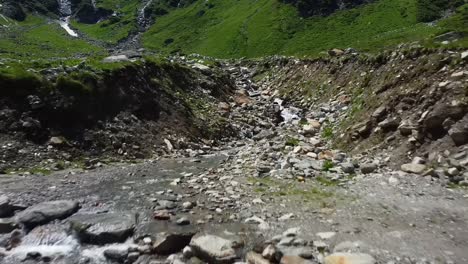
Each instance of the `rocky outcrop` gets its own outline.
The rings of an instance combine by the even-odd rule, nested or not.
[[[20,213],[16,216],[17,221],[28,228],[32,228],[39,225],[45,224],[54,220],[65,219],[79,210],[79,203],[75,201],[63,200],[58,201],[53,201],[40,203],[28,208]]]

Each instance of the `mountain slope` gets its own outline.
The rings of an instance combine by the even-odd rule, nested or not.
[[[144,36],[144,45],[151,49],[156,49],[168,52],[181,51],[185,53],[198,53],[221,57],[232,57],[245,56],[252,57],[277,54],[294,55],[315,55],[322,51],[337,47],[344,48],[351,47],[364,50],[372,51],[403,42],[425,39],[435,34],[448,30],[440,25],[430,25],[417,22],[417,0],[381,0],[371,4],[364,5],[354,9],[339,11],[327,17],[317,16],[305,19],[300,17],[293,6],[283,4],[275,0],[261,0],[254,2],[246,0],[233,1],[221,0],[209,8],[205,2],[198,2],[193,5],[170,13],[160,18]]]

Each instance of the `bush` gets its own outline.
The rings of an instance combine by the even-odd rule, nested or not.
[[[89,94],[92,90],[89,86],[85,85],[81,82],[79,81],[63,75],[62,75],[57,78],[56,85],[55,84],[56,89],[62,92],[67,94],[80,95]]]

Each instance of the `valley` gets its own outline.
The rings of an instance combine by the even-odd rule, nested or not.
[[[212,263],[283,264],[417,264],[468,263],[468,89],[466,5],[463,1],[387,0],[364,1],[248,0],[231,1],[163,0],[68,0],[20,1],[2,0],[0,6],[0,264],[103,264]]]

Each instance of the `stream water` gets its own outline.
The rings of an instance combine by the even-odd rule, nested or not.
[[[60,26],[71,36],[74,37],[78,37],[78,34],[71,28],[69,23],[70,17],[72,13],[70,0],[58,0],[59,5],[59,9],[61,17],[59,21]]]

